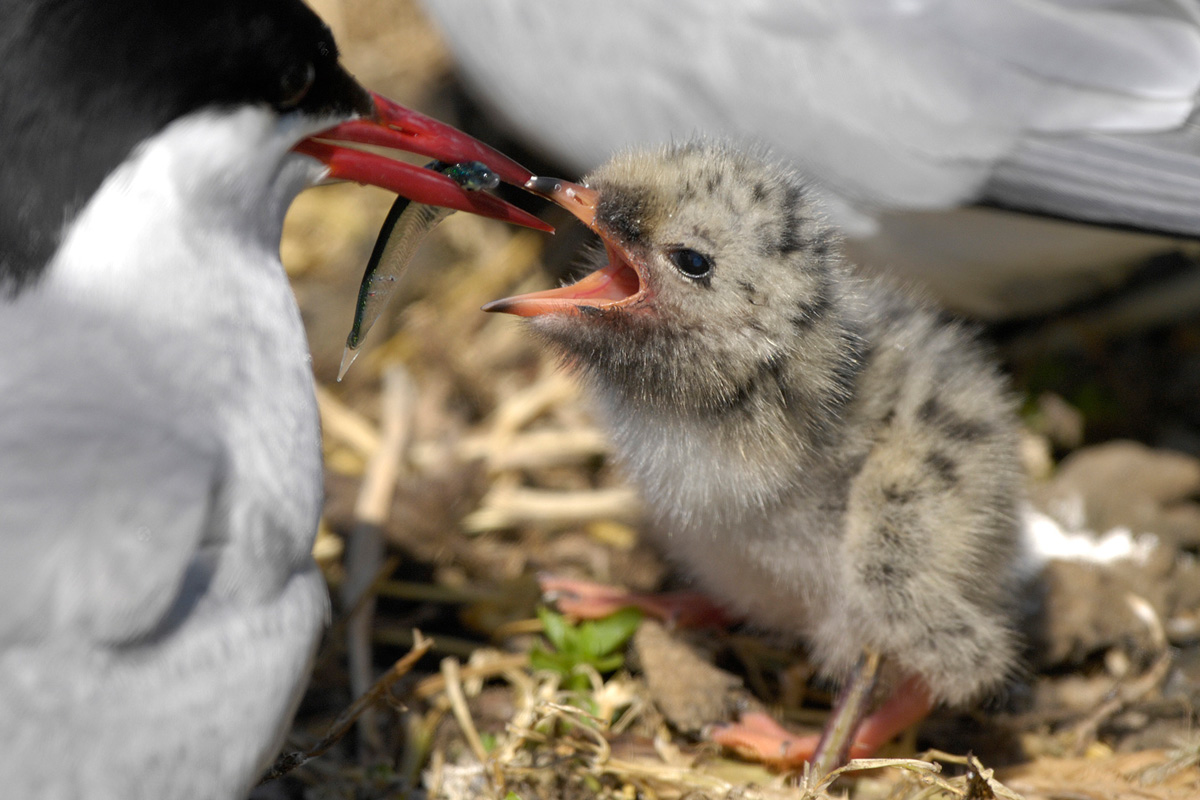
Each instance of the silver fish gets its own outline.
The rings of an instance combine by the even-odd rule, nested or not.
[[[406,269],[425,238],[453,210],[412,202],[401,196],[396,199],[383,224],[369,260],[360,286],[353,324],[347,339],[337,378],[340,382],[357,356],[361,345],[368,332],[381,315]],[[425,166],[449,177],[465,189],[473,191],[496,188],[500,182],[499,176],[484,164],[474,161],[451,164],[435,161]]]

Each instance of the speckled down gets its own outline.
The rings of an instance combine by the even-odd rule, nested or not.
[[[860,276],[840,256],[839,237],[823,220],[798,174],[760,154],[701,141],[620,156],[585,179],[598,192],[597,225],[643,266],[646,296],[633,304],[537,317],[530,324],[582,374],[615,441],[621,461],[646,498],[658,544],[705,589],[755,624],[804,639],[824,672],[845,674],[866,648],[878,651],[900,672],[924,677],[936,701],[962,704],[995,688],[1014,672],[1020,645],[1015,629],[1016,598],[1024,578],[1017,519],[1021,488],[1014,405],[1002,377],[968,330],[886,283]],[[689,276],[674,265],[680,250],[700,252],[713,266],[704,276]]]

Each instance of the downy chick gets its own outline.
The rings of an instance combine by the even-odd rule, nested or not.
[[[1018,648],[1013,619],[1023,569],[1017,513],[1021,482],[1013,400],[996,368],[967,331],[889,285],[860,277],[841,258],[839,239],[810,201],[802,178],[780,163],[725,145],[699,141],[620,156],[587,177],[583,186],[536,178],[529,186],[569,208],[602,237],[607,258],[595,272],[568,287],[501,300],[484,308],[531,317],[530,328],[578,372],[589,390],[627,472],[645,496],[656,544],[719,601],[758,626],[802,637],[823,674],[850,679],[821,751],[824,768],[869,750],[928,711],[930,703],[964,704],[998,687],[1014,669]],[[877,672],[905,690],[861,727]]]

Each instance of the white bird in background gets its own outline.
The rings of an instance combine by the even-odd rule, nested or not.
[[[1180,247],[1174,238],[1200,235],[1200,128],[1193,124],[1200,87],[1200,4],[1192,0],[759,0],[740,4],[702,0],[578,2],[423,0],[480,101],[526,141],[569,169],[586,172],[622,148],[685,139],[697,133],[767,143],[819,183],[830,218],[850,234],[849,253],[859,263],[919,279],[957,310],[992,318],[1036,314],[1116,286],[1150,255]],[[1170,297],[1177,312],[1200,306],[1198,271],[1184,268]],[[1063,222],[1071,220],[1117,226],[1120,230]],[[996,206],[1045,215],[1051,219],[999,210]]]

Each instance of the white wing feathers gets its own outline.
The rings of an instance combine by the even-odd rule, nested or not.
[[[1070,206],[1095,181],[1107,197],[1117,183],[1148,195],[1130,205],[1131,224],[1170,229],[1178,218],[1154,220],[1152,208],[1164,205],[1157,188],[1171,159],[1154,151],[1193,142],[1150,138],[1144,150],[1106,146],[1099,157],[1061,142],[1108,133],[1137,134],[1171,130],[1192,116],[1200,87],[1200,6],[1192,0],[813,0],[762,0],[745,4],[690,0],[669,6],[630,0],[596,4],[503,0],[481,5],[460,0],[425,0],[467,73],[514,127],[577,170],[594,167],[617,149],[703,133],[763,141],[805,166],[823,185],[862,209],[942,209],[983,199],[997,169],[1004,202],[1028,202],[1051,213],[1073,216]],[[1071,177],[1041,170],[1039,159],[1056,158],[1069,151]],[[1124,213],[1102,199],[1086,203],[1083,214]],[[548,72],[569,76],[570,92],[546,78]],[[1186,156],[1177,166],[1200,176],[1200,165]]]

